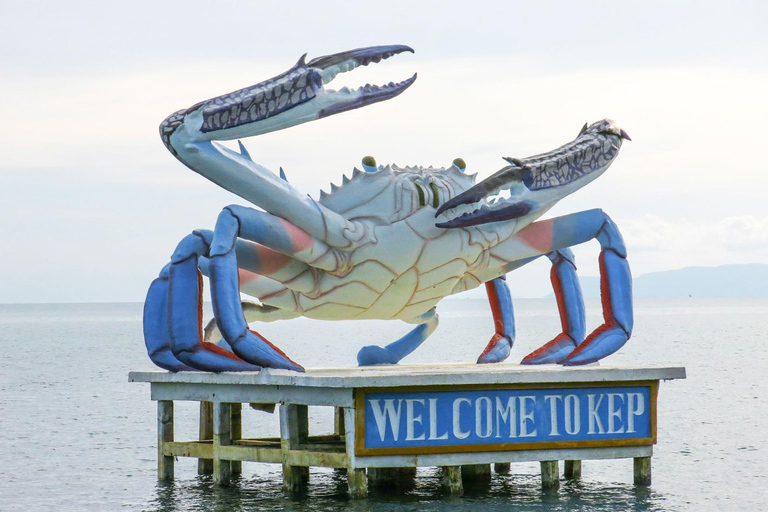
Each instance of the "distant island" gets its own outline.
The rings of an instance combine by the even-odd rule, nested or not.
[[[768,297],[768,264],[734,264],[714,267],[686,267],[681,269],[649,273],[637,276],[633,280],[633,295],[637,298],[716,297]],[[599,286],[599,277],[580,277],[584,298],[596,298],[600,297]]]

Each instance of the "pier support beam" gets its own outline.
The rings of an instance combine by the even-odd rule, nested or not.
[[[220,446],[228,446],[232,444],[231,427],[231,404],[227,403],[214,402],[213,407],[213,468],[214,482],[219,485],[225,486],[230,484],[232,473],[230,460],[222,460],[219,451]]]
[[[157,403],[158,411],[158,479],[162,481],[169,481],[174,479],[174,457],[164,455],[165,443],[174,442],[174,406],[172,401],[159,400]]]
[[[347,469],[347,477],[349,497],[353,499],[358,499],[368,497],[368,482],[365,468]]]
[[[491,468],[490,464],[473,464],[471,465],[462,465],[461,468],[462,480],[465,485],[482,485],[490,483],[491,477]]]
[[[564,460],[564,478],[573,480],[577,480],[581,478],[582,464],[582,460]]]
[[[198,439],[201,441],[212,441],[213,437],[213,402],[201,401],[199,409],[200,410],[199,425],[199,434]],[[198,461],[198,475],[209,475],[213,474],[213,460],[200,458]]]
[[[652,478],[651,469],[651,457],[636,457],[634,460],[634,481],[635,485],[647,486],[651,485]]]
[[[232,442],[242,439],[242,403],[230,403],[231,411],[231,438]],[[238,476],[242,474],[242,461],[230,461],[231,469],[232,476]]]
[[[283,490],[287,492],[301,492],[306,489],[309,479],[309,467],[291,465],[289,451],[298,450],[301,444],[307,443],[309,434],[308,421],[308,406],[304,405],[284,404],[280,406],[281,447],[283,458]]]
[[[415,481],[417,467],[395,467],[393,468],[367,468],[367,474],[369,487],[380,489],[404,489],[413,488]]]
[[[559,474],[559,461],[555,460],[555,461],[540,461],[541,469],[542,490],[558,490],[560,485]]]
[[[441,469],[441,482],[444,489],[447,494],[455,496],[460,496],[464,493],[462,477],[462,470],[461,466],[443,466]]]
[[[511,468],[511,464],[509,463],[495,463],[494,466],[494,470],[496,474],[503,475],[508,475],[510,472]]]

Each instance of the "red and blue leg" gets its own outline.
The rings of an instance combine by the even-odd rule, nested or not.
[[[576,272],[574,256],[571,250],[566,248],[548,253],[547,257],[553,262],[550,275],[559,311],[562,328],[562,332],[549,342],[524,358],[520,364],[540,364],[561,363],[585,338],[585,308],[580,285]]]
[[[418,323],[419,325],[404,336],[396,341],[384,347],[372,345],[363,347],[358,353],[357,358],[360,366],[364,366],[382,364],[396,364],[411,353],[427,339],[434,331],[438,324],[439,317],[434,307],[425,314],[419,316],[408,323]]]
[[[514,312],[511,297],[505,275],[485,283],[487,293],[494,321],[495,333],[486,347],[477,360],[478,364],[503,362],[509,355],[515,339]]]

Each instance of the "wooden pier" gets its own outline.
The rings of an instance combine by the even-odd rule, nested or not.
[[[416,467],[440,467],[445,492],[461,495],[464,480],[490,479],[492,463],[496,473],[508,474],[511,462],[540,461],[543,489],[559,488],[561,460],[565,478],[579,479],[583,460],[634,458],[634,480],[637,485],[651,485],[651,458],[656,440],[656,403],[659,381],[685,378],[684,367],[582,367],[452,364],[331,369],[308,369],[305,374],[271,369],[251,373],[155,372],[130,372],[129,381],[151,383],[151,398],[158,403],[158,478],[173,479],[175,457],[197,457],[199,474],[212,473],[217,484],[227,485],[245,461],[282,464],[284,490],[291,492],[303,489],[309,481],[309,466],[345,469],[351,498],[367,497],[368,485],[397,485],[414,478]],[[279,406],[280,437],[242,438],[241,404],[250,404],[269,411]],[[199,440],[174,440],[174,400],[200,402]],[[334,434],[309,435],[308,406],[335,407]]]

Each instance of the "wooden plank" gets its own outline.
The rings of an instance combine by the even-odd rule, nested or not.
[[[564,478],[573,480],[577,480],[581,478],[582,462],[581,460],[564,460]]]
[[[231,465],[230,460],[224,459],[220,448],[231,445],[232,444],[231,429],[231,404],[227,403],[215,402],[213,406],[214,429],[213,442],[213,468],[214,482],[219,485],[226,486],[230,484],[231,480]]]
[[[199,425],[199,440],[213,440],[213,403],[208,401],[204,401],[200,402],[199,411],[200,409]],[[204,458],[198,458],[198,475],[209,475],[213,474],[213,462],[212,458],[202,459]]]
[[[174,405],[172,401],[158,401],[157,406],[157,438],[158,458],[157,462],[158,468],[158,479],[162,481],[168,481],[174,479],[174,457],[165,455],[164,451],[166,444],[174,441]]]
[[[635,485],[644,486],[650,486],[652,481],[651,466],[651,457],[638,457],[634,459],[634,481]]]
[[[560,487],[559,470],[559,460],[551,460],[549,461],[540,461],[541,471],[541,484],[543,490],[556,490]]]

